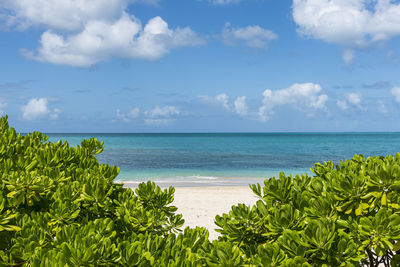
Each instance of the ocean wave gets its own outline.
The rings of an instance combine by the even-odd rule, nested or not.
[[[189,175],[191,176],[185,176],[165,177],[149,177],[138,179],[131,180],[125,179],[120,179],[116,180],[117,184],[118,182],[127,183],[132,183],[137,184],[146,181],[150,180],[156,182],[162,182],[164,183],[168,181],[180,181],[178,182],[185,181],[208,181],[224,179],[225,178],[213,176]]]
[[[187,179],[191,179],[195,178],[193,179],[208,180],[216,180],[220,178],[213,176],[205,176],[197,175],[193,175],[191,176],[178,176],[178,178],[182,178],[186,180]]]

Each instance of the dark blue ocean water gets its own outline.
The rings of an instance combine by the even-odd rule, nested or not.
[[[100,162],[115,165],[122,169],[118,179],[125,182],[135,183],[151,179],[157,182],[175,184],[184,183],[207,184],[246,184],[274,176],[283,171],[288,174],[295,174],[308,172],[315,162],[331,161],[336,162],[350,158],[355,154],[364,154],[365,156],[394,154],[400,151],[400,133],[226,133],[214,134],[49,134],[51,141],[66,140],[72,145],[80,144],[82,139],[94,137],[104,142],[105,148],[103,153],[98,156]]]

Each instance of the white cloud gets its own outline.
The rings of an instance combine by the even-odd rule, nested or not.
[[[139,117],[140,113],[140,109],[137,107],[136,107],[127,112],[126,114],[121,112],[120,109],[117,109],[116,111],[116,115],[117,119],[121,120],[125,122],[130,122],[135,119]]]
[[[43,98],[39,98],[41,99],[31,99],[26,105],[22,107],[23,114],[23,118],[26,120],[33,120],[42,117],[47,116],[50,112],[48,108],[48,103],[47,99]]]
[[[378,100],[377,102],[378,112],[382,114],[387,114],[388,112],[388,110],[386,106],[382,100]]]
[[[26,57],[40,61],[73,66],[87,67],[102,61],[115,57],[134,59],[156,60],[165,55],[175,48],[204,44],[204,40],[188,27],[182,28],[170,29],[165,21],[159,17],[155,17],[149,20],[147,24],[143,26],[139,20],[126,12],[129,3],[136,1],[121,0],[5,0],[0,5],[0,22],[5,20],[4,24],[13,25],[21,30],[25,29],[31,26],[39,26],[45,29],[40,39],[40,45],[36,51],[21,50]],[[156,3],[156,0],[141,0],[140,2]]]
[[[234,45],[238,43],[243,43],[247,46],[251,48],[263,49],[267,49],[270,42],[275,40],[279,37],[275,33],[270,30],[261,27],[257,25],[253,26],[249,26],[241,28],[232,28],[230,23],[226,23],[221,34],[222,40],[225,44],[230,45]]]
[[[175,115],[179,115],[181,112],[178,107],[174,106],[167,106],[161,107],[157,106],[153,109],[148,111],[145,111],[145,115],[146,115],[151,118],[168,118]]]
[[[362,48],[379,41],[386,40],[400,34],[400,2],[391,0],[293,0],[293,17],[298,26],[298,32],[304,36],[322,40],[329,43],[338,44],[347,49],[352,48]],[[353,55],[344,53],[344,60],[353,59]]]
[[[56,108],[52,110],[49,108],[48,103],[48,99],[44,98],[34,98],[30,100],[29,101],[26,105],[22,106],[22,118],[25,120],[31,120],[44,119],[48,118],[53,120],[58,118],[58,116],[61,112],[61,110]]]
[[[248,111],[248,107],[246,103],[246,96],[240,96],[242,97],[238,97],[234,102],[234,110],[238,115],[243,116],[247,115]]]
[[[52,120],[54,120],[58,119],[59,114],[63,111],[59,110],[61,109],[55,108],[52,113],[49,114],[49,118]]]
[[[365,111],[368,109],[365,107],[363,107],[362,102],[362,94],[359,92],[355,92],[351,93],[347,93],[345,96],[345,100],[338,100],[336,103],[336,104],[339,108],[343,110],[347,110],[349,108],[349,104],[350,105],[354,106],[361,110]]]
[[[154,109],[146,111],[144,113],[146,117],[145,119],[145,123],[149,125],[167,125],[174,121],[175,116],[182,114],[179,108],[175,106],[166,106],[162,107],[156,106]]]
[[[360,109],[364,109],[363,108],[361,104],[362,98],[362,94],[359,92],[355,93],[350,93],[346,94],[346,98],[348,102],[348,103],[352,104]]]
[[[288,88],[274,91],[268,89],[263,92],[263,99],[262,101],[263,105],[259,109],[259,116],[262,121],[267,121],[272,117],[274,113],[274,109],[279,106],[286,105],[291,105],[297,110],[311,114],[317,110],[327,110],[325,104],[328,98],[327,94],[322,94],[322,90],[320,85],[312,83],[305,83],[301,84],[294,84]]]
[[[124,122],[130,122],[137,119],[143,120],[146,124],[151,125],[167,125],[173,122],[177,116],[182,114],[181,110],[175,106],[156,106],[152,109],[141,112],[138,107],[132,109],[125,113],[124,113],[119,109],[116,110],[116,118]]]
[[[395,97],[395,101],[399,103],[400,103],[400,87],[393,87],[391,90],[392,95]]]
[[[227,94],[223,93],[224,94],[220,94],[215,97],[216,102],[222,105],[225,109],[230,110],[229,103],[229,98]]]
[[[6,102],[0,101],[0,116],[3,116],[4,114],[4,108],[6,108],[8,104]]]
[[[246,117],[263,121],[269,120],[274,113],[275,108],[282,105],[291,105],[298,110],[306,113],[309,115],[313,115],[316,110],[328,111],[325,104],[328,99],[327,95],[322,93],[321,85],[310,83],[306,83],[302,84],[293,84],[290,88],[273,91],[268,89],[263,92],[263,105],[259,108],[258,115],[248,111],[250,110],[246,102],[247,96],[242,96],[238,97],[230,103],[228,94],[223,93],[213,97],[205,95],[198,96],[198,99],[203,102],[209,104],[220,105],[225,109],[242,117]]]
[[[227,94],[223,93],[219,94],[214,97],[211,97],[207,95],[201,95],[197,97],[199,100],[205,103],[209,104],[213,104],[220,105],[226,109],[227,110],[231,110],[229,103],[229,97]]]
[[[203,102],[208,104],[212,104],[216,105],[221,106],[226,110],[237,114],[240,116],[244,117],[244,116],[248,115],[248,107],[246,101],[246,96],[243,96],[237,97],[233,103],[230,103],[228,94],[222,93],[214,97],[212,97],[205,95],[198,96],[198,99]]]
[[[49,29],[63,31],[80,31],[88,22],[101,20],[111,22],[119,19],[122,13],[127,7],[129,3],[136,2],[142,2],[152,4],[159,2],[155,0],[142,0],[138,1],[126,0],[34,0],[2,0],[0,4],[0,12],[5,22],[9,27],[14,26],[21,30],[25,29],[32,26],[41,26]]]
[[[190,28],[178,28],[174,30],[168,28],[168,24],[161,17],[156,17],[150,20],[143,29],[138,20],[128,14],[124,13],[119,20],[109,23],[102,21],[89,21],[81,33],[64,36],[51,31],[47,31],[42,34],[39,47],[37,53],[27,52],[24,54],[30,58],[51,63],[75,66],[87,67],[113,57],[153,60],[158,59],[168,53],[171,49],[184,46],[197,45],[202,44],[202,39],[197,36]]]
[[[347,110],[348,108],[348,106],[346,101],[338,100],[336,103],[337,106],[342,110]]]

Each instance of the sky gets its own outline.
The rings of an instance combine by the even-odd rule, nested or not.
[[[40,131],[49,133],[62,132],[297,132],[400,131],[400,0],[131,0],[0,0],[0,115],[8,115],[10,124],[21,132]]]

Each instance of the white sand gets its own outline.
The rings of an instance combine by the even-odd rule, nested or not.
[[[219,234],[213,229],[217,228],[214,222],[215,216],[227,213],[231,210],[231,206],[239,203],[243,203],[247,205],[253,205],[257,200],[257,198],[248,186],[218,186],[220,187],[211,186],[209,187],[175,187],[175,198],[173,205],[178,207],[177,213],[181,213],[185,221],[183,228],[187,226],[193,227],[198,226],[206,227],[210,233],[210,239],[216,239]]]

